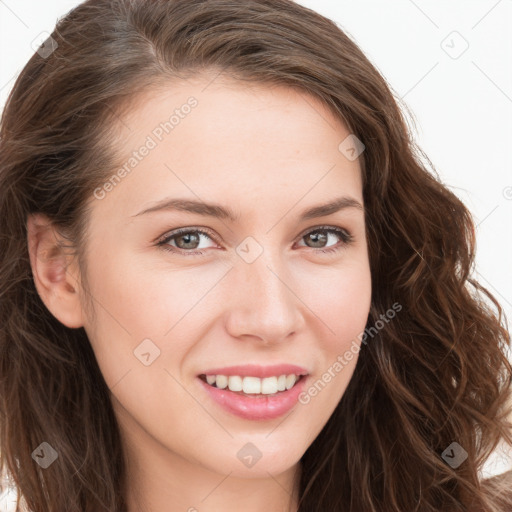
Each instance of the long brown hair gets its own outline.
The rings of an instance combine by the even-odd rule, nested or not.
[[[501,439],[512,445],[511,425],[507,420],[512,368],[505,354],[511,342],[502,308],[489,291],[471,277],[475,251],[475,228],[470,213],[425,164],[409,132],[404,114],[385,81],[353,41],[332,21],[289,0],[87,0],[60,20],[44,50],[35,53],[18,77],[3,112],[0,131],[0,321],[1,469],[8,471],[28,506],[36,512],[126,511],[126,481],[124,452],[109,392],[83,328],[66,328],[45,308],[34,285],[27,248],[26,215],[42,212],[59,228],[79,258],[84,277],[87,240],[87,201],[117,166],[112,129],[122,111],[130,108],[135,94],[171,80],[209,70],[249,82],[287,85],[318,97],[366,145],[361,157],[367,236],[372,278],[372,304],[367,326],[370,330],[392,303],[401,304],[401,312],[363,344],[351,382],[327,424],[301,458],[300,512],[511,511],[512,498],[504,493],[506,484],[482,482],[478,473]],[[47,469],[42,469],[31,455],[45,441],[59,456]],[[454,441],[467,452],[467,459],[455,469],[441,455]]]

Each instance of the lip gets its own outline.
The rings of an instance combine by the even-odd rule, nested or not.
[[[274,396],[258,396],[254,397],[246,396],[233,392],[228,389],[219,389],[208,384],[199,377],[197,379],[208,395],[215,402],[229,412],[242,418],[255,421],[270,420],[281,416],[286,413],[296,405],[299,397],[304,388],[309,376],[303,376],[291,389],[280,392]],[[232,373],[235,375],[241,375],[238,373]]]
[[[288,364],[267,365],[265,366],[253,364],[248,365],[239,365],[221,368],[216,368],[207,370],[201,373],[201,375],[220,375],[233,376],[237,375],[242,377],[251,376],[262,378],[275,376],[295,374],[296,375],[307,375],[310,373],[304,368],[296,365]]]

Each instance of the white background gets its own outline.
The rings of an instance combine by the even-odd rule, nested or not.
[[[430,0],[301,0],[297,2],[334,20],[359,46],[386,79],[397,98],[402,98],[414,117],[416,128],[414,136],[429,157],[444,183],[463,200],[473,214],[477,230],[477,250],[475,275],[500,301],[512,323],[512,15],[512,0],[453,0],[447,3]],[[43,41],[42,31],[51,32],[57,19],[80,2],[69,0],[0,0],[0,109],[4,103],[17,75],[33,53],[32,45]],[[490,474],[508,469],[503,463],[495,467],[488,464]]]

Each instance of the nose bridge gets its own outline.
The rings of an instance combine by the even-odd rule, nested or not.
[[[299,329],[301,324],[301,316],[299,306],[300,302],[293,292],[293,279],[285,264],[282,253],[274,247],[262,246],[262,252],[254,261],[250,262],[242,257],[236,264],[235,275],[237,291],[235,299],[232,305],[232,316],[235,320],[237,335],[250,334],[266,339],[284,338],[290,333]]]
[[[270,251],[265,251],[257,260],[250,264],[241,264],[246,267],[242,270],[243,280],[247,282],[247,288],[253,291],[254,301],[258,301],[261,306],[268,305],[275,307],[290,301],[290,291],[284,283],[285,276],[290,274],[284,270],[284,266],[279,261],[279,254],[270,255]]]

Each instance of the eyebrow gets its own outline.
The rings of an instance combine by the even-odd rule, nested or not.
[[[166,198],[132,216],[134,217],[154,212],[174,210],[192,213],[222,219],[226,219],[236,223],[240,217],[233,212],[229,207],[225,207],[218,204],[210,203],[187,199],[173,198]],[[314,218],[326,216],[348,208],[354,208],[364,212],[362,204],[354,198],[349,196],[343,196],[333,200],[328,203],[314,206],[303,211],[300,215],[300,220],[306,220]]]

